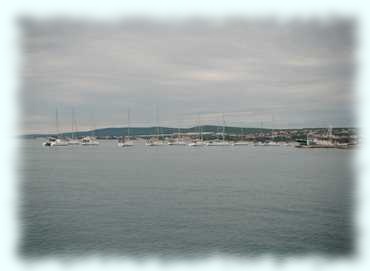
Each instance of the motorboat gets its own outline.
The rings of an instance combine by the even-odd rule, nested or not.
[[[130,147],[134,146],[134,145],[133,141],[125,139],[122,140],[121,139],[118,143],[118,146],[121,147]]]
[[[43,146],[47,147],[51,147],[53,144],[54,146],[54,144],[56,140],[56,138],[52,137],[50,137],[46,140],[48,141],[43,142]]]
[[[81,145],[86,146],[94,146],[99,145],[99,143],[95,137],[91,136],[87,136],[81,139]]]
[[[68,146],[69,144],[67,140],[63,139],[57,138],[52,146],[58,147],[59,146]]]
[[[56,116],[56,136],[54,137],[49,137],[47,141],[43,143],[43,146],[47,147],[58,146],[68,146],[68,140],[64,139],[63,136],[61,137],[60,138],[59,125],[58,111],[56,108],[56,113],[55,118]]]

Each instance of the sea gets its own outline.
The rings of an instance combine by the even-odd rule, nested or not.
[[[311,255],[344,256],[352,254],[354,247],[353,207],[354,173],[352,167],[355,150],[329,149],[302,149],[285,146],[258,147],[253,145],[243,146],[193,147],[185,146],[145,146],[142,142],[128,148],[119,148],[116,141],[101,140],[99,146],[43,147],[40,139],[22,140],[20,147],[19,214],[21,227],[20,254],[25,257],[77,257],[87,255],[142,257],[200,257],[214,255],[227,255],[241,257],[268,255],[290,256]]]

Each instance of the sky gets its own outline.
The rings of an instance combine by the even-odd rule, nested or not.
[[[71,131],[72,109],[80,130],[108,127],[125,127],[128,122],[128,109],[130,113],[130,126],[152,126],[189,127],[199,124],[223,124],[222,115],[227,125],[250,127],[281,128],[326,127],[355,127],[355,101],[354,97],[355,61],[355,25],[352,20],[343,19],[279,22],[272,19],[251,19],[231,18],[221,21],[195,18],[182,21],[159,21],[140,18],[113,22],[83,21],[60,19],[47,20],[24,19],[21,23],[21,44],[22,64],[19,97],[22,116],[21,133],[51,133],[56,131],[55,113],[58,109],[60,131]]]

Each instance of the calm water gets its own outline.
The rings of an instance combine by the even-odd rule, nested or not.
[[[186,146],[147,147],[140,145],[127,149],[118,148],[115,141],[103,141],[99,147],[74,146],[51,149],[42,147],[40,140],[23,140],[22,145],[22,169],[23,181],[21,185],[23,235],[21,249],[23,254],[29,256],[77,255],[89,253],[98,253],[112,255],[153,255],[162,256],[197,255],[220,253],[236,255],[257,255],[266,253],[295,254],[315,253],[344,254],[351,252],[353,239],[351,220],[353,175],[349,165],[354,152],[349,150],[321,149],[306,150],[289,147],[256,147],[252,146],[191,148]]]

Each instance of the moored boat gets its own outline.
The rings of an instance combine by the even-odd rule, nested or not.
[[[234,146],[245,146],[249,145],[249,142],[245,141],[238,141],[240,142],[235,142],[231,144]]]
[[[207,146],[231,146],[233,145],[229,142],[225,141],[209,141],[211,142],[207,142],[206,145]]]
[[[131,140],[130,139],[130,110],[128,110],[127,113],[127,136],[123,136],[118,142],[118,146],[121,147],[130,147],[134,146],[134,142]]]
[[[189,143],[188,146],[193,147],[198,147],[205,146],[205,143],[202,141],[196,141]]]
[[[47,147],[60,146],[68,146],[68,142],[64,137],[60,138],[59,127],[59,120],[58,115],[58,111],[56,108],[56,116],[55,114],[56,120],[56,137],[49,137],[47,141],[45,142],[43,142],[43,146]]]
[[[86,146],[95,146],[99,145],[99,143],[95,137],[91,136],[87,136],[81,139],[81,145]]]
[[[187,145],[187,143],[183,141],[177,141],[173,142],[168,142],[167,144],[171,146],[183,146]]]

